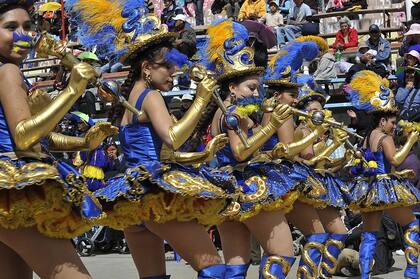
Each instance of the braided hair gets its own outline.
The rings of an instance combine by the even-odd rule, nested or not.
[[[155,61],[163,56],[164,52],[173,47],[172,46],[171,42],[162,42],[162,43],[153,45],[136,52],[127,60],[127,64],[131,67],[127,77],[121,87],[120,93],[124,98],[128,100],[130,94],[136,82],[142,78],[143,74],[141,66],[144,61]],[[120,126],[121,122],[125,109],[122,105],[116,105],[111,111],[109,117],[112,121],[113,125]]]

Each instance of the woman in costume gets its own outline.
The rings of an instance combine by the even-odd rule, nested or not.
[[[298,92],[302,92],[302,88],[305,88],[304,83],[300,77],[297,77],[297,72],[300,68],[304,59],[310,61],[315,58],[328,47],[323,39],[317,37],[310,36],[303,37],[289,45],[275,56],[269,64],[264,82],[267,86],[267,94],[264,109],[266,112],[271,110],[273,103],[280,103],[291,104],[295,103]],[[298,278],[311,278],[318,275],[318,270],[324,248],[323,244],[327,241],[329,234],[325,232],[322,220],[317,211],[311,204],[299,200],[295,202],[294,209],[286,217],[305,234],[307,240],[299,266],[298,271]],[[264,147],[264,150],[271,150],[271,156],[275,159],[282,159],[285,164],[289,160],[294,160],[294,157],[308,149],[311,149],[313,144],[327,131],[328,125],[324,124],[317,126],[313,126],[313,130],[310,130],[305,137],[300,137],[297,142],[294,142],[294,122],[291,118],[289,121],[282,125],[276,135],[271,138]],[[302,199],[306,194],[311,195],[317,194],[319,197],[323,182],[320,178],[318,174],[314,173],[313,169],[302,163],[289,161],[288,163],[293,165],[294,171],[307,177],[308,184],[302,185],[300,199]],[[265,113],[263,123],[270,117],[270,113]],[[302,97],[301,93],[298,97]]]
[[[90,229],[94,221],[103,215],[95,198],[90,196],[84,181],[72,167],[61,162],[57,162],[50,156],[41,151],[41,140],[46,139],[42,146],[48,143],[48,150],[65,150],[70,151],[95,148],[109,135],[115,132],[109,123],[93,128],[85,138],[68,137],[52,132],[60,120],[83,93],[89,81],[96,78],[95,70],[90,66],[82,63],[73,68],[68,85],[55,100],[45,105],[45,95],[35,92],[28,98],[28,91],[18,65],[25,59],[31,47],[31,39],[27,34],[32,26],[28,11],[33,1],[0,1],[0,132],[0,175],[1,179],[0,192],[0,263],[2,278],[32,278],[32,269],[42,278],[89,278],[88,273],[68,240],[54,238],[69,238],[74,237]]]
[[[218,226],[221,238],[226,267],[226,278],[245,278],[249,264],[250,250],[250,234],[252,233],[265,250],[265,254],[260,267],[260,278],[285,278],[294,262],[290,230],[284,216],[283,210],[293,203],[296,195],[294,189],[300,177],[286,177],[288,168],[269,162],[265,157],[261,162],[256,158],[252,158],[253,153],[258,150],[291,115],[289,106],[279,106],[273,109],[273,116],[264,127],[255,127],[259,124],[249,115],[258,110],[262,100],[258,91],[260,84],[260,74],[265,70],[260,67],[256,67],[253,61],[254,51],[245,45],[248,38],[248,32],[241,24],[226,20],[208,27],[208,33],[209,37],[208,42],[203,51],[203,58],[209,69],[215,71],[221,91],[221,98],[228,109],[224,112],[217,110],[216,103],[210,104],[207,108],[197,127],[196,138],[201,138],[210,123],[212,136],[216,136],[226,132],[229,137],[229,144],[216,154],[219,168],[233,168],[235,176],[242,189],[239,197],[240,209],[240,214],[238,218],[229,220]]]
[[[359,253],[361,272],[361,278],[370,278],[377,239],[377,234],[379,230],[383,210],[403,227],[404,234],[403,238],[407,265],[404,274],[405,278],[418,278],[419,232],[419,221],[414,215],[410,206],[418,204],[420,196],[420,191],[406,179],[407,171],[393,171],[392,167],[400,165],[405,159],[412,147],[419,139],[419,133],[414,129],[408,133],[406,143],[397,151],[392,135],[395,128],[398,112],[392,91],[387,87],[381,77],[370,71],[362,71],[354,75],[351,82],[344,88],[354,107],[369,112],[371,125],[364,142],[363,158],[352,170],[352,174],[359,175],[349,186],[349,192],[350,208],[357,210],[362,212],[363,226],[362,240]]]
[[[116,228],[123,228],[132,254],[141,278],[167,278],[162,238],[167,240],[171,245],[198,273],[198,278],[224,278],[225,268],[205,229],[201,224],[213,224],[222,221],[222,212],[228,210],[229,200],[235,196],[235,180],[228,173],[210,169],[203,165],[194,169],[190,164],[210,161],[215,153],[227,142],[226,136],[222,135],[212,140],[202,152],[182,153],[172,151],[170,158],[163,161],[160,156],[163,144],[174,151],[180,148],[192,133],[202,113],[209,102],[217,82],[197,65],[190,73],[199,76],[202,80],[198,85],[195,100],[183,117],[176,122],[170,116],[160,91],[171,91],[177,66],[187,62],[186,57],[173,48],[172,44],[175,34],[168,32],[156,17],[147,13],[145,2],[136,0],[104,1],[79,0],[81,1],[67,1],[67,6],[79,24],[81,42],[88,47],[97,46],[98,54],[104,57],[119,53],[120,61],[132,66],[128,77],[122,87],[122,93],[137,110],[142,111],[142,115],[136,115],[127,110],[122,117],[119,139],[128,165],[125,175],[108,180],[106,187],[94,193],[104,204],[108,217],[103,224]],[[143,223],[142,226],[130,226]]]

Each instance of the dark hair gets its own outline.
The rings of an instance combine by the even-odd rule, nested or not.
[[[397,117],[397,113],[396,112],[384,111],[375,111],[366,115],[369,117],[369,124],[366,135],[366,138],[365,138],[368,145],[369,145],[369,141],[372,131],[378,127],[382,118],[384,118],[387,120],[393,117]]]
[[[163,55],[164,50],[172,47],[171,42],[167,43],[159,43],[161,44],[151,46],[147,48],[143,48],[132,55],[130,57],[126,62],[131,67],[128,75],[124,82],[121,86],[121,90],[120,94],[128,100],[130,94],[136,82],[142,77],[141,64],[146,61],[156,61],[159,57]],[[109,117],[112,121],[113,125],[119,126],[121,122],[125,109],[120,105],[116,105],[110,113]]]
[[[0,18],[5,13],[11,10],[17,9],[20,8],[26,10],[28,13],[29,15],[29,10],[30,6],[22,4],[14,4],[6,5],[2,7],[1,3],[0,5]]]
[[[256,39],[253,46],[254,50],[254,60],[255,66],[259,67],[263,67],[266,68],[268,63],[268,52],[267,48],[264,44],[259,42]]]
[[[218,108],[218,106],[213,99],[207,106],[200,119],[194,131],[193,131],[189,146],[189,151],[191,152],[196,151],[198,146],[202,143],[203,138],[214,116],[214,115]],[[219,83],[220,87],[220,97],[224,100],[230,94],[229,85],[233,83],[238,84],[249,76],[243,76],[241,77],[235,77],[228,79],[224,80]]]

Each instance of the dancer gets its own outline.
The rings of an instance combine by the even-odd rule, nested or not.
[[[255,67],[253,60],[253,50],[247,47],[248,34],[245,28],[240,24],[226,20],[213,25],[208,28],[209,40],[203,52],[209,69],[216,70],[222,98],[227,108],[226,114],[217,109],[216,103],[209,105],[198,125],[196,137],[201,138],[211,121],[211,132],[214,137],[225,132],[229,135],[229,145],[217,153],[219,168],[233,167],[235,176],[242,189],[239,200],[240,204],[240,213],[239,217],[225,222],[218,227],[220,233],[226,266],[226,278],[245,278],[249,264],[250,250],[250,234],[253,234],[265,251],[260,267],[260,278],[285,278],[294,262],[290,230],[283,214],[297,197],[296,188],[297,181],[306,179],[298,176],[289,176],[289,168],[266,159],[261,160],[257,157],[253,158],[252,154],[260,148],[291,115],[289,106],[281,105],[273,109],[272,118],[262,127],[249,115],[259,109],[262,99],[259,95],[260,75],[265,68]]]
[[[407,138],[406,143],[397,151],[392,135],[395,128],[398,112],[392,91],[386,85],[380,76],[370,71],[361,71],[354,76],[345,90],[354,107],[368,112],[371,124],[364,142],[363,160],[352,169],[352,173],[360,175],[350,183],[349,196],[351,208],[362,212],[363,226],[362,240],[360,248],[360,256],[361,278],[370,278],[372,269],[376,243],[383,210],[403,227],[404,235],[403,239],[407,264],[404,274],[405,278],[418,278],[419,232],[419,221],[414,215],[410,206],[418,204],[420,195],[420,191],[406,179],[407,171],[395,172],[391,170],[392,166],[398,166],[403,162],[413,146],[419,139],[419,132],[414,129],[406,134]]]
[[[186,57],[173,48],[172,44],[175,34],[168,32],[156,17],[147,13],[145,2],[136,0],[118,1],[102,1],[82,0],[78,1],[67,1],[68,11],[73,12],[81,30],[80,39],[87,48],[96,45],[100,56],[109,57],[108,53],[118,54],[120,61],[132,67],[122,89],[122,94],[126,96],[131,104],[144,113],[136,115],[127,110],[123,113],[119,138],[128,166],[125,175],[110,179],[106,187],[95,192],[95,195],[103,201],[108,217],[103,223],[115,228],[123,228],[132,254],[141,278],[167,278],[162,238],[166,240],[198,273],[198,278],[224,278],[225,268],[205,229],[201,224],[214,224],[221,221],[229,210],[230,199],[235,198],[236,182],[227,172],[210,169],[203,164],[196,168],[190,164],[212,160],[215,152],[227,142],[226,136],[222,135],[213,139],[202,152],[184,153],[176,152],[186,141],[192,133],[202,113],[209,102],[217,82],[200,67],[193,67],[189,74],[199,76],[202,80],[198,85],[195,100],[183,117],[174,123],[167,109],[160,91],[171,91],[173,78],[178,66],[184,65],[187,61]],[[173,150],[170,162],[161,162],[160,155],[163,144]],[[142,223],[142,226],[128,226]],[[130,15],[137,15],[133,20]]]
[[[1,152],[0,159],[2,183],[0,189],[0,264],[3,278],[32,278],[33,270],[42,278],[90,278],[88,273],[68,240],[54,238],[71,238],[90,229],[94,221],[102,216],[101,208],[95,198],[89,194],[83,179],[72,167],[62,162],[57,162],[50,156],[41,151],[41,140],[46,137],[49,150],[69,150],[94,149],[109,135],[115,132],[109,123],[91,130],[85,138],[66,137],[52,132],[58,123],[76,101],[83,93],[89,81],[97,78],[93,67],[83,63],[76,66],[71,73],[69,84],[51,104],[39,106],[41,97],[35,92],[29,98],[23,75],[18,66],[28,55],[32,40],[27,34],[32,26],[28,11],[33,1],[0,1],[0,105],[0,148]]]
[[[266,91],[267,95],[266,105],[264,109],[270,111],[273,103],[278,103],[292,104],[296,102],[295,98],[298,97],[298,92],[302,92],[305,87],[301,77],[297,77],[297,72],[300,68],[304,59],[311,61],[319,55],[325,47],[325,40],[313,36],[309,36],[293,42],[275,56],[270,63],[264,82],[268,87]],[[276,136],[274,136],[268,141],[264,147],[265,150],[272,150],[270,155],[274,158],[281,158],[285,163],[287,158],[296,173],[304,174],[311,183],[306,183],[306,187],[301,188],[301,200],[306,195],[316,195],[318,199],[322,191],[325,192],[322,185],[321,178],[310,167],[294,160],[296,155],[303,152],[304,150],[311,149],[313,144],[328,130],[328,125],[313,126],[313,130],[308,131],[305,137],[299,137],[297,142],[293,142],[294,122],[291,118],[289,122],[281,126]],[[327,240],[329,236],[325,231],[322,221],[316,209],[310,204],[297,200],[294,205],[294,209],[286,217],[306,235],[307,243],[304,248],[303,255],[299,265],[298,274],[298,278],[312,278],[318,275],[318,268],[321,261],[324,244]],[[318,94],[309,95],[307,94],[299,94],[300,98],[316,99],[315,96],[324,99],[322,95]],[[263,123],[269,117],[269,113],[265,113]],[[310,93],[307,88],[304,92]],[[325,202],[321,202],[325,206]]]

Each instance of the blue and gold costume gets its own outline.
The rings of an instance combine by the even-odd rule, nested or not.
[[[378,140],[377,150],[373,152],[367,139],[366,146],[362,151],[364,157],[353,161],[352,173],[358,176],[349,185],[349,193],[347,197],[351,208],[364,212],[378,211],[400,207],[408,207],[419,203],[420,192],[406,177],[408,171],[392,172],[391,163],[387,160],[382,144],[387,134]],[[361,71],[354,76],[349,84],[344,88],[353,106],[369,113],[397,115],[398,111],[395,105],[394,95],[381,78],[372,71]],[[403,227],[404,233],[404,246],[407,263],[407,267],[404,273],[405,278],[418,278],[417,270],[419,251],[419,220],[417,219]],[[378,237],[376,231],[364,231],[362,235],[360,254],[361,278],[369,278],[372,269],[374,252]],[[418,141],[418,131],[408,131],[406,143],[395,153],[393,160],[398,164],[404,160],[414,144]]]
[[[124,176],[113,178],[108,181],[106,187],[95,192],[95,196],[102,200],[109,202],[115,202],[122,199],[126,201],[117,202],[113,207],[113,211],[108,212],[107,224],[113,227],[120,228],[144,221],[153,220],[157,222],[164,222],[172,220],[186,221],[195,219],[202,224],[218,224],[222,219],[221,211],[228,206],[227,199],[235,197],[236,181],[228,173],[209,168],[203,164],[196,168],[191,166],[169,163],[163,163],[160,159],[162,144],[161,140],[150,123],[140,123],[134,118],[133,123],[122,127],[119,136],[122,148],[128,168]],[[137,101],[136,107],[140,109],[144,99],[151,90],[146,88]]]

